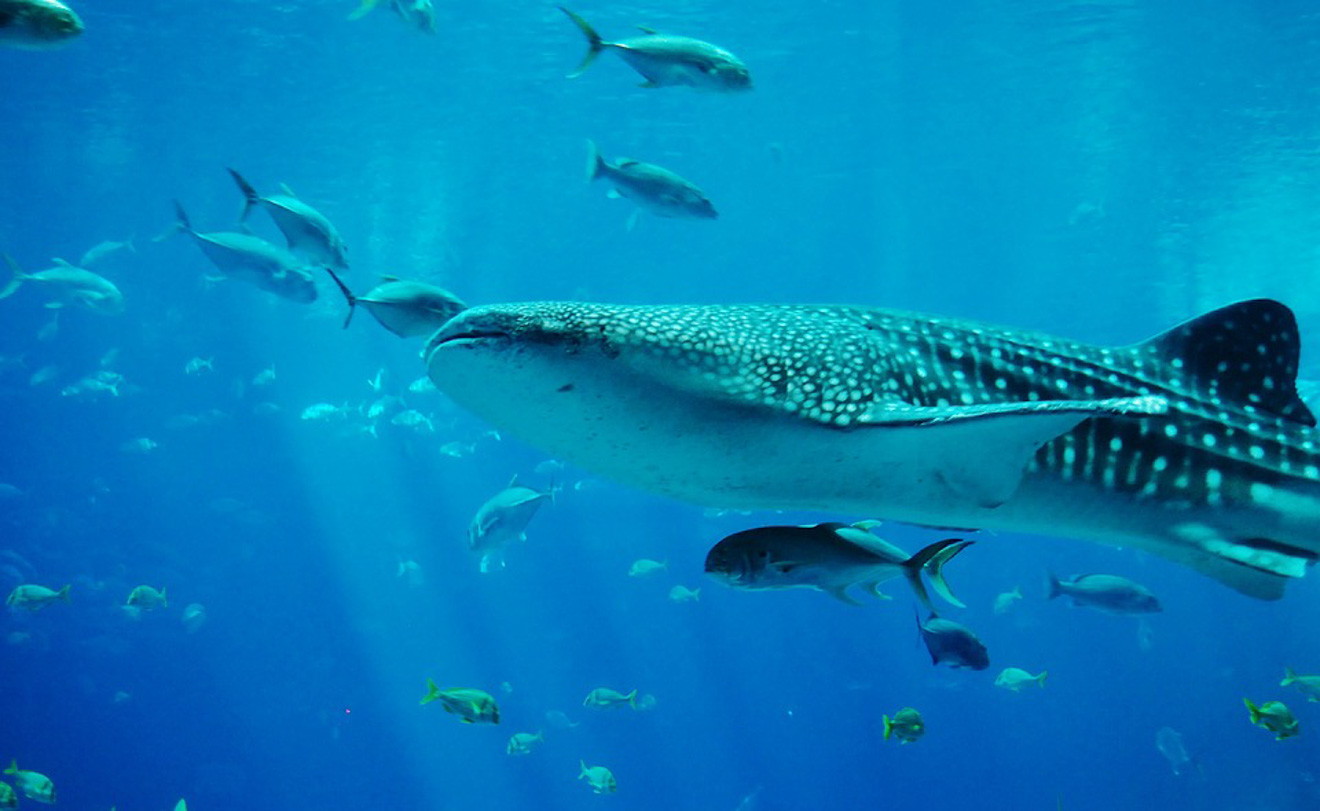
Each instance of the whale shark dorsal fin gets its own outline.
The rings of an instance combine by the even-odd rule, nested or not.
[[[1231,304],[1187,321],[1132,348],[1173,369],[1192,388],[1225,400],[1255,407],[1297,423],[1314,427],[1317,420],[1297,394],[1296,383],[1300,354],[1300,339],[1295,317],[1289,307],[1269,299],[1256,299]]]
[[[902,431],[913,435],[905,438],[930,463],[940,480],[956,499],[990,509],[1007,501],[1017,489],[1031,456],[1044,444],[1070,430],[1084,420],[1092,417],[1153,416],[1168,412],[1168,402],[1161,397],[1134,397],[1087,401],[1039,401],[934,407],[918,406],[891,401],[873,404],[856,422],[866,430]]]

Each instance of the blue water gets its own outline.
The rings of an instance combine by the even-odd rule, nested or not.
[[[127,312],[112,318],[70,308],[42,341],[53,314],[30,289],[0,303],[0,481],[22,490],[0,503],[0,586],[72,583],[72,604],[0,615],[0,757],[54,778],[62,808],[166,809],[185,796],[191,808],[680,809],[937,808],[960,809],[1316,809],[1319,712],[1279,682],[1285,666],[1320,672],[1315,574],[1293,585],[1282,603],[1255,602],[1160,558],[1063,539],[986,535],[948,570],[993,663],[981,674],[934,668],[917,642],[908,594],[856,609],[811,591],[736,593],[702,574],[705,549],[725,534],[754,525],[838,518],[806,514],[717,515],[563,470],[558,503],[541,511],[502,571],[482,575],[465,539],[471,514],[513,475],[544,486],[543,455],[408,383],[425,374],[417,350],[362,315],[341,331],[344,303],[323,276],[314,306],[283,302],[241,282],[206,282],[211,266],[187,238],[155,243],[179,198],[201,231],[232,229],[241,200],[224,169],[232,165],[268,194],[283,181],[335,221],[348,244],[357,289],[388,273],[442,284],[473,303],[570,297],[623,302],[827,301],[872,304],[1002,322],[1101,343],[1133,342],[1197,313],[1242,297],[1272,295],[1296,309],[1304,340],[1303,376],[1319,377],[1320,17],[1308,2],[1043,2],[686,2],[578,7],[609,38],[642,23],[724,44],[750,65],[757,89],[735,96],[637,88],[639,78],[612,54],[572,81],[584,43],[552,3],[440,4],[436,36],[408,29],[385,8],[350,24],[351,2],[85,0],[86,35],[57,52],[0,51],[0,247],[29,270],[133,234],[137,246],[96,266],[125,292]],[[582,181],[588,137],[606,152],[663,164],[700,184],[722,213],[715,223],[644,218],[629,232],[629,205]],[[1166,606],[1145,625],[1044,600],[1045,570],[1120,573],[1151,586]],[[427,680],[491,690],[502,706],[501,726],[469,726],[420,700]],[[388,392],[435,419],[434,436],[386,424],[375,438],[353,430],[379,368]],[[1304,734],[1283,743],[1247,722],[1242,697],[1287,700]],[[580,701],[599,685],[655,695],[651,712],[592,713]],[[911,747],[881,739],[881,715],[916,706],[929,732]],[[1202,768],[1176,777],[1153,743],[1160,727],[1178,729]],[[61,390],[107,365],[126,378],[121,396],[64,397]],[[991,684],[1004,665],[1049,671],[1048,687],[1012,694]],[[170,607],[134,619],[121,607],[130,588],[166,585]],[[614,770],[618,795],[596,798],[577,777],[579,758]],[[527,758],[505,755],[508,734],[543,729],[547,742]],[[298,419],[312,403],[349,404],[353,418],[332,424]],[[887,524],[881,534],[912,551],[940,535]],[[670,572],[643,582],[625,575],[635,558],[668,559]],[[1026,597],[1004,616],[990,610],[996,594],[1020,585]],[[204,604],[207,621],[191,633],[181,619],[187,604]],[[674,583],[702,588],[696,604],[666,599]],[[451,440],[478,445],[463,459],[438,453]],[[566,731],[546,723],[551,709],[582,725]],[[192,357],[213,358],[213,372],[184,373]],[[420,583],[395,574],[405,560],[420,566]],[[133,454],[123,444],[145,436],[159,447]],[[264,212],[253,228],[279,241]],[[251,382],[273,364],[274,384]]]

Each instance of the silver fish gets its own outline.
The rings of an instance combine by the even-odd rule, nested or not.
[[[47,307],[59,308],[69,304],[78,305],[100,314],[117,315],[124,311],[124,297],[120,290],[109,280],[91,271],[77,267],[62,259],[54,258],[55,267],[29,274],[25,273],[13,258],[6,254],[4,258],[12,273],[12,278],[0,292],[0,300],[10,297],[25,283],[41,289],[43,295],[48,298]]]
[[[245,222],[253,207],[262,204],[285,237],[289,249],[314,263],[340,269],[347,269],[347,248],[338,232],[326,216],[296,197],[286,188],[284,194],[263,197],[235,170],[227,169],[244,195],[245,200],[239,222]]]
[[[0,0],[0,45],[28,50],[43,50],[58,47],[65,44],[82,33],[85,27],[78,15],[70,8],[57,0]]]
[[[86,268],[120,251],[137,252],[131,236],[127,241],[113,241],[109,240],[103,241],[88,249],[79,260],[78,266]]]
[[[587,178],[589,182],[603,177],[609,180],[617,194],[635,203],[642,208],[660,217],[695,219],[714,219],[719,216],[712,203],[696,185],[665,168],[627,158],[619,158],[612,164],[603,158],[594,142],[588,141],[588,159]]]
[[[746,91],[752,88],[750,73],[745,64],[730,52],[713,44],[689,37],[657,34],[653,29],[640,27],[644,36],[610,42],[604,40],[581,16],[560,5],[560,10],[571,19],[588,41],[588,52],[581,63],[568,77],[574,78],[582,74],[602,51],[612,49],[647,81],[640,86],[647,88],[674,86],[689,86],[697,89],[724,92]]]
[[[357,306],[362,305],[384,327],[400,337],[405,338],[431,334],[456,314],[468,306],[449,292],[438,287],[420,282],[399,280],[389,277],[363,295],[354,295],[333,270],[326,269],[350,306],[343,327],[348,328]]]
[[[470,523],[468,535],[470,549],[481,554],[480,570],[487,573],[494,564],[504,567],[504,548],[514,540],[526,540],[525,529],[544,502],[554,500],[554,490],[541,491],[518,484],[515,475],[508,486],[490,498],[480,507]]]
[[[436,15],[432,0],[390,0],[390,4],[395,13],[407,24],[423,32],[432,34],[436,32]],[[361,0],[359,7],[346,18],[351,21],[362,18],[380,4],[381,0]]]
[[[202,251],[225,277],[249,283],[278,296],[302,303],[310,303],[316,299],[317,293],[313,278],[298,259],[284,249],[252,235],[234,232],[199,233],[193,229],[182,206],[176,201],[175,206],[177,221],[171,233],[184,232],[191,236]]]
[[[1157,749],[1169,763],[1175,775],[1181,776],[1188,765],[1193,762],[1185,747],[1181,734],[1167,726],[1161,728],[1157,731],[1155,741]]]
[[[1146,587],[1129,579],[1114,575],[1095,574],[1079,576],[1063,582],[1051,572],[1048,577],[1048,594],[1049,600],[1062,595],[1072,598],[1074,605],[1092,607],[1115,615],[1130,615],[1162,612],[1162,607],[1157,597]]]
[[[1194,568],[1252,597],[1278,599],[1288,579],[1302,576],[1320,553],[1320,431],[1294,389],[1300,343],[1293,314],[1277,301],[1253,300],[1224,307],[1135,345],[1102,347],[974,322],[862,307],[789,305],[643,306],[551,302],[479,306],[458,315],[431,337],[424,355],[432,381],[456,402],[552,456],[653,492],[724,508],[798,508],[871,515],[930,526],[1031,532],[1139,547]]]

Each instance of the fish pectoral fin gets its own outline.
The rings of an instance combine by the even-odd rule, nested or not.
[[[781,573],[787,574],[791,572],[802,564],[796,561],[776,561],[769,564],[770,567]]]
[[[648,80],[643,82],[638,85],[639,88],[650,89],[654,89],[662,86],[652,80]]]
[[[941,482],[958,498],[984,508],[998,507],[1014,495],[1032,455],[1043,445],[1091,417],[1155,416],[1168,412],[1168,401],[1159,397],[1135,397],[1088,401],[1038,401],[935,407],[922,407],[892,400],[872,404],[855,422],[860,426],[885,430],[921,432],[910,437],[917,451],[926,455]]]
[[[821,590],[838,600],[849,605],[856,606],[860,606],[863,604],[847,593],[847,586],[830,586],[828,587],[822,587]]]
[[[635,27],[644,34],[649,36],[653,36],[658,34],[657,30],[648,26],[639,25]]]
[[[1174,528],[1174,537],[1167,543],[1147,545],[1148,550],[1163,557],[1188,566],[1244,594],[1260,599],[1273,600],[1281,598],[1288,579],[1301,577],[1320,557],[1315,551],[1264,538],[1227,538],[1213,528],[1197,523],[1185,523]]]

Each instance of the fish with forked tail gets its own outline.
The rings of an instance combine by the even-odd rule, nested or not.
[[[790,305],[617,305],[563,301],[486,305],[463,311],[432,336],[424,355],[433,383],[456,402],[558,459],[646,490],[725,509],[814,509],[935,526],[1039,533],[1141,548],[1186,565],[1252,597],[1275,600],[1320,557],[1320,430],[1295,388],[1300,342],[1293,313],[1276,301],[1260,299],[1225,306],[1135,345],[1097,346],[985,323],[852,306]]]
[[[78,305],[97,313],[116,316],[124,311],[125,301],[122,293],[111,281],[100,275],[58,258],[54,259],[55,267],[32,273],[25,273],[13,258],[5,254],[4,259],[12,274],[11,280],[0,291],[0,299],[5,299],[17,292],[23,284],[28,284],[39,289],[48,300],[46,306],[57,309],[69,304]]]
[[[716,219],[718,214],[713,205],[701,190],[689,181],[665,168],[627,158],[619,158],[612,164],[603,158],[594,142],[588,141],[588,182],[604,177],[611,182],[617,195],[636,203],[639,207],[659,217],[693,219]]]
[[[239,222],[245,222],[254,206],[263,206],[286,239],[289,250],[305,257],[311,262],[342,270],[348,267],[347,248],[337,230],[326,216],[297,197],[285,187],[283,194],[262,196],[235,170],[227,169],[244,196],[244,203]]]
[[[231,232],[200,233],[194,230],[182,205],[175,200],[176,225],[158,240],[179,232],[188,233],[207,257],[225,277],[249,283],[278,296],[302,303],[310,303],[316,299],[317,292],[313,278],[300,261],[286,250],[250,234]]]
[[[949,590],[943,576],[943,566],[972,542],[954,538],[933,543],[912,556],[868,531],[866,522],[859,525],[825,523],[808,526],[771,526],[742,531],[724,538],[711,549],[706,560],[706,572],[735,588],[751,590],[803,587],[823,591],[843,602],[860,605],[847,591],[851,586],[862,585],[878,597],[880,584],[900,575],[905,577],[922,604],[933,611],[920,572],[927,570],[936,592],[953,605],[965,607]]]
[[[955,669],[986,670],[989,666],[988,649],[972,631],[959,623],[939,617],[932,613],[924,623],[917,615],[918,629],[934,665],[946,664]]]
[[[328,273],[349,304],[349,312],[344,322],[344,328],[348,327],[358,305],[362,306],[386,329],[402,338],[407,338],[431,334],[456,314],[466,308],[466,304],[444,289],[421,282],[401,280],[391,277],[384,278],[381,283],[362,295],[355,295],[332,269],[326,268]]]
[[[1078,576],[1068,580],[1061,580],[1051,572],[1048,576],[1048,598],[1053,599],[1062,595],[1072,599],[1074,605],[1092,607],[1111,614],[1124,615],[1155,613],[1162,611],[1162,607],[1157,597],[1145,586],[1120,576],[1099,574]]]
[[[588,52],[581,63],[568,77],[574,78],[582,74],[602,51],[612,50],[647,80],[641,86],[645,88],[684,86],[719,92],[733,92],[750,90],[752,86],[750,73],[746,65],[729,51],[704,41],[687,37],[660,34],[649,28],[641,28],[644,36],[615,41],[606,41],[581,16],[560,5],[560,10],[573,21],[588,42]]]

